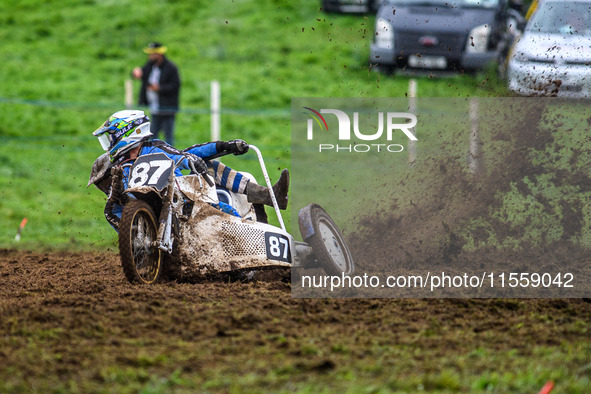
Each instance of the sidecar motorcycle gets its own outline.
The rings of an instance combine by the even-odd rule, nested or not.
[[[294,269],[320,267],[329,275],[351,275],[354,271],[354,263],[351,254],[339,229],[326,211],[316,204],[311,204],[300,210],[298,217],[299,228],[304,242],[296,241],[286,230],[266,169],[261,152],[256,146],[250,145],[250,150],[256,153],[267,185],[270,191],[280,228],[266,223],[266,215],[262,215],[247,199],[245,195],[237,194],[223,188],[215,187],[209,175],[195,173],[175,178],[175,162],[163,154],[150,154],[139,157],[130,167],[128,187],[125,191],[127,198],[119,225],[119,250],[124,273],[129,282],[148,284],[155,283],[165,279],[177,279],[186,274],[193,277],[232,272],[248,272],[272,268]],[[254,180],[250,174],[245,174]]]

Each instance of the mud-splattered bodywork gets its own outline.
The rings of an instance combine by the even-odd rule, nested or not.
[[[282,267],[289,268],[294,259],[294,240],[288,233],[279,228],[263,223],[256,222],[256,216],[251,206],[246,204],[245,196],[233,195],[243,217],[240,217],[225,213],[215,207],[218,202],[215,187],[210,187],[199,174],[175,178],[171,208],[175,218],[173,252],[166,259],[179,268],[181,274],[196,275],[206,275],[243,269],[266,267]],[[126,191],[140,198],[154,192],[159,193],[153,186],[139,186]],[[161,222],[165,219],[161,217]]]

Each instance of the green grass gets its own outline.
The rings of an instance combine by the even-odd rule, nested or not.
[[[300,304],[285,302],[282,294],[275,294],[280,303],[275,310],[264,309],[259,312],[223,312],[232,301],[227,299],[199,303],[192,296],[185,307],[187,314],[199,312],[201,319],[177,315],[178,324],[171,330],[169,318],[181,310],[180,299],[168,306],[173,312],[161,306],[139,318],[141,325],[132,331],[138,337],[130,337],[123,327],[109,322],[109,317],[124,325],[128,321],[117,316],[127,308],[146,309],[146,300],[125,300],[126,305],[107,306],[100,302],[98,307],[106,316],[76,310],[87,327],[68,319],[62,323],[60,317],[72,310],[64,304],[52,317],[37,311],[37,319],[15,317],[10,335],[3,336],[0,341],[23,369],[8,368],[2,371],[1,392],[169,392],[173,390],[181,392],[352,392],[536,392],[549,380],[556,382],[556,392],[585,393],[589,388],[589,358],[591,351],[583,306],[570,314],[554,310],[552,316],[534,312],[536,305],[529,310],[528,301],[521,301],[515,313],[489,307],[494,301],[475,300],[472,309],[449,310],[454,300],[441,301],[441,310],[429,318],[420,318],[419,308],[433,308],[427,300],[382,302],[370,299],[360,306],[353,300],[308,300],[314,311],[303,311]],[[281,309],[290,313],[292,327],[285,327],[285,321],[265,320],[287,315]],[[475,330],[483,321],[490,325],[496,318],[505,320],[481,332]],[[404,302],[417,309],[406,310],[414,319],[406,322]],[[178,296],[179,290],[171,285],[167,292]],[[468,316],[470,312],[480,316],[481,322]],[[546,301],[539,308],[553,310]],[[51,328],[59,324],[64,324],[69,329]],[[339,316],[340,321],[331,321],[331,317]],[[223,331],[225,335],[216,334],[216,328]],[[534,344],[537,335],[541,344]],[[443,336],[447,345],[440,343]]]
[[[113,247],[115,234],[102,218],[103,197],[99,191],[85,188],[91,163],[102,151],[90,133],[113,112],[123,108],[124,84],[132,67],[146,61],[141,49],[150,41],[158,40],[169,46],[169,57],[178,64],[182,76],[181,111],[177,121],[177,147],[183,147],[209,140],[209,86],[211,80],[220,80],[222,90],[222,139],[241,138],[264,149],[271,178],[277,179],[280,168],[290,167],[290,103],[292,97],[406,96],[409,77],[390,77],[369,71],[367,65],[368,49],[373,27],[373,16],[326,15],[320,11],[318,2],[260,1],[219,1],[215,2],[167,1],[24,1],[16,3],[3,0],[0,4],[0,52],[5,54],[0,72],[0,143],[2,147],[0,154],[0,245],[6,247],[98,248]],[[419,78],[419,96],[482,96],[506,94],[505,89],[488,74],[440,79]],[[229,165],[260,175],[254,156],[228,160]],[[19,246],[12,241],[22,217],[28,217],[29,221]]]
[[[209,140],[209,81],[220,80],[222,88],[222,138],[241,138],[263,149],[271,177],[276,180],[281,168],[290,167],[291,97],[406,97],[410,77],[377,74],[368,70],[367,61],[374,20],[373,16],[326,15],[319,10],[320,1],[255,0],[221,1],[157,0],[14,1],[0,0],[0,120],[0,247],[31,249],[116,249],[116,234],[103,218],[104,195],[86,185],[91,165],[102,150],[90,133],[112,113],[123,108],[124,84],[132,67],[146,61],[141,49],[150,41],[159,40],[169,46],[170,58],[178,64],[183,78],[181,108],[177,124],[178,148]],[[113,326],[101,294],[79,307],[80,327],[74,319],[48,318],[44,323],[14,310],[14,321],[0,322],[7,332],[0,338],[11,357],[52,372],[36,375],[26,368],[6,366],[0,392],[167,392],[224,391],[374,392],[459,391],[525,392],[540,388],[549,378],[559,382],[561,392],[588,392],[590,350],[586,318],[579,316],[555,322],[542,311],[538,315],[516,314],[517,324],[501,332],[502,340],[472,330],[473,325],[416,314],[409,322],[401,309],[368,301],[350,313],[352,305],[331,300],[289,301],[275,306],[274,299],[254,300],[247,307],[265,318],[244,329],[231,328],[243,315],[228,316],[227,296],[214,300],[191,289],[187,313],[176,315],[176,308],[158,310],[155,316],[168,315],[191,320],[179,325],[184,335],[171,335],[168,321],[159,329],[175,341],[171,352],[152,339],[153,328],[143,329],[136,339],[121,338],[124,326],[136,328],[135,321]],[[441,79],[417,78],[419,97],[503,96],[509,94],[490,72]],[[569,120],[563,121],[548,152],[531,152],[531,160],[542,166],[546,154],[555,158],[562,170],[586,171],[590,164],[587,132],[569,130]],[[561,225],[561,215],[540,215],[536,209],[516,205],[525,189],[513,188],[501,210],[506,216],[537,228],[554,228]],[[553,206],[585,202],[586,194],[575,198],[566,184],[552,184],[544,177],[531,177],[527,184]],[[393,191],[401,202],[400,211],[409,206],[409,195],[422,193],[433,177],[430,166],[404,167],[392,181],[421,176],[425,184],[408,184]],[[508,340],[520,337],[529,326],[532,338],[539,325],[556,330],[556,343],[513,349]],[[465,145],[449,146],[453,135],[442,133],[440,142],[426,139],[419,149],[428,163],[437,157],[438,144],[444,144],[460,161]],[[227,158],[228,165],[260,175],[253,155]],[[581,232],[570,236],[581,245],[591,244],[584,236],[591,228],[591,212],[584,204]],[[508,148],[509,141],[484,141],[490,158]],[[22,298],[40,297],[24,314],[44,309],[45,296],[23,291]],[[118,308],[142,310],[153,291],[145,290],[148,294]],[[305,204],[315,191],[303,186],[302,195],[291,195],[296,206]],[[29,219],[20,244],[13,239],[22,217]],[[416,331],[398,337],[398,326],[417,325]],[[52,352],[69,341],[75,348],[72,354]],[[177,291],[178,299],[188,291],[173,284],[165,291]],[[488,225],[495,212],[484,212],[481,225]],[[213,316],[229,322],[202,326]],[[340,322],[325,311],[338,308]],[[237,345],[247,344],[248,353],[236,352]],[[216,335],[216,331],[230,330],[227,337]],[[366,175],[362,166],[349,171]],[[360,324],[358,315],[371,316]],[[469,239],[471,228],[467,225],[464,236]],[[495,310],[481,312],[495,317]],[[500,243],[491,237],[487,244]]]

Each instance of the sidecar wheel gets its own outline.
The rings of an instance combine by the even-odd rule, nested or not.
[[[299,217],[299,224],[300,230],[303,236],[313,228],[313,233],[304,240],[311,245],[315,256],[326,273],[330,275],[337,276],[342,274],[349,275],[354,273],[355,269],[352,256],[339,229],[329,215],[318,205],[312,204],[303,209],[309,211]]]
[[[159,281],[163,275],[163,262],[161,251],[154,245],[157,238],[158,227],[154,212],[150,205],[144,201],[138,200],[131,200],[124,208],[119,227],[119,249],[123,270],[127,280],[131,283],[151,284]]]

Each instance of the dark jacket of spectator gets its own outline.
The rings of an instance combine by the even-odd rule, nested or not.
[[[160,66],[161,72],[159,84],[159,114],[173,114],[177,112],[179,108],[180,78],[177,66],[171,61],[164,57],[164,61]],[[148,61],[142,68],[142,75],[141,79],[142,83],[139,94],[139,105],[148,105],[148,102],[146,93],[150,74],[155,64],[155,61]]]

